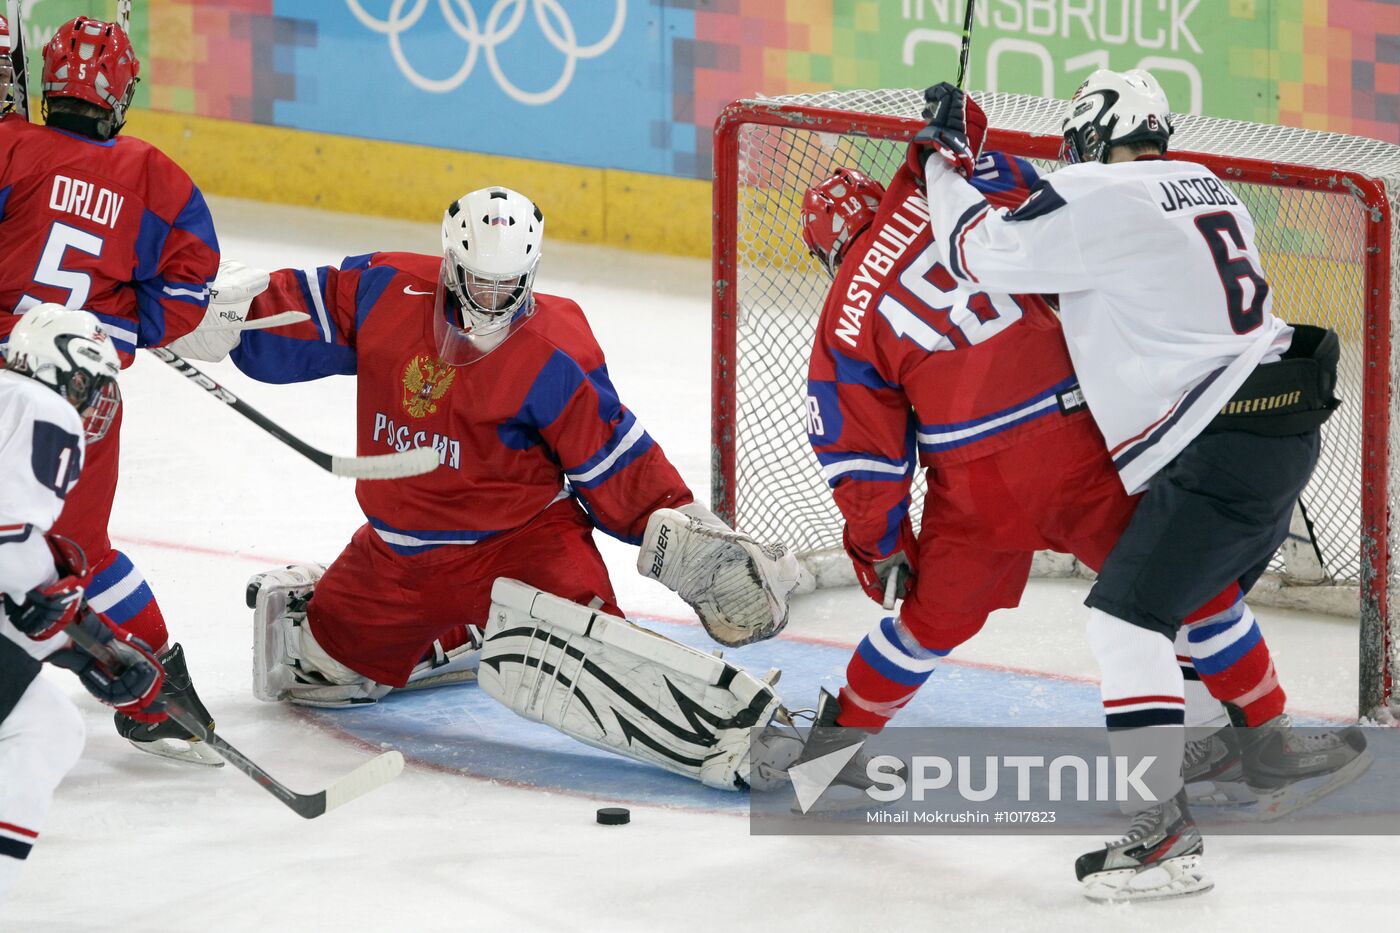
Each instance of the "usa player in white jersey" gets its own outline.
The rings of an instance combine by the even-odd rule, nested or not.
[[[1125,839],[1079,858],[1075,868],[1090,897],[1104,899],[1198,893],[1212,886],[1199,865],[1203,843],[1187,808],[1181,778],[1183,730],[1149,728],[1183,724],[1183,684],[1172,643],[1186,615],[1216,594],[1233,588],[1216,616],[1189,637],[1228,641],[1256,626],[1243,599],[1287,534],[1291,512],[1317,461],[1321,424],[1333,409],[1339,341],[1330,330],[1286,323],[1274,316],[1248,210],[1224,183],[1202,164],[1165,158],[1172,127],[1166,96],[1150,73],[1100,71],[1084,82],[1067,106],[1062,157],[1071,164],[1043,180],[1014,211],[997,211],[965,180],[971,171],[963,92],[945,82],[926,91],[928,125],[919,135],[934,234],[944,262],[956,278],[998,292],[1058,293],[1066,340],[1083,392],[1127,491],[1144,495],[1089,595],[1089,637],[1102,672],[1101,693],[1115,755],[1157,756],[1150,780],[1156,801],[1124,802],[1134,821]],[[1359,729],[1316,738],[1295,736],[1281,713],[1245,732],[1242,751],[1250,783],[1281,789],[1306,777],[1317,797],[1357,777],[1371,761]],[[1149,887],[1139,875],[1158,865],[1166,869],[1166,884]]]
[[[116,411],[118,354],[92,314],[45,303],[24,315],[9,336],[5,367],[0,369],[0,820],[0,906],[12,888],[46,818],[54,790],[79,757],[84,741],[83,723],[75,706],[60,689],[38,676],[43,660],[75,671],[87,689],[104,702],[137,719],[164,718],[144,712],[158,692],[164,674],[149,648],[133,637],[120,634],[85,607],[79,581],[86,563],[70,541],[46,538],[80,472],[87,439],[101,434]],[[107,671],[62,633],[71,623],[115,650],[124,665],[120,671]]]

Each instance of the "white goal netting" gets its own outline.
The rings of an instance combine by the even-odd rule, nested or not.
[[[1280,550],[1262,596],[1362,617],[1363,709],[1373,709],[1389,691],[1388,670],[1400,670],[1388,619],[1390,466],[1399,451],[1391,435],[1391,376],[1399,370],[1389,335],[1400,301],[1390,279],[1400,248],[1395,219],[1400,190],[1400,147],[1368,139],[1204,117],[1181,116],[1172,142],[1174,153],[1198,155],[1247,203],[1256,221],[1258,246],[1274,295],[1274,312],[1286,320],[1324,325],[1338,331],[1344,347],[1340,378],[1344,407],[1325,425],[1323,457],[1302,501],[1313,532],[1295,515],[1296,540]],[[759,540],[783,540],[799,549],[820,583],[851,581],[849,566],[839,550],[842,523],[806,439],[804,398],[807,360],[828,279],[806,255],[800,236],[800,204],[806,189],[838,166],[852,165],[887,183],[903,158],[905,138],[921,125],[922,92],[914,89],[834,92],[737,102],[721,117],[716,136],[716,217],[715,504]],[[977,94],[994,132],[987,145],[1032,159],[1044,171],[1054,170],[1063,102],[1019,95]],[[1072,560],[1049,557],[1037,564],[1045,572],[1074,572]],[[916,488],[916,528],[922,480]]]

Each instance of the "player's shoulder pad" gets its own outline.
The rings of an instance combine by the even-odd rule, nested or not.
[[[530,335],[529,339],[544,344],[569,356],[586,372],[604,363],[604,355],[580,306],[572,299],[534,292],[536,307],[527,326],[520,333]]]
[[[435,289],[440,273],[442,260],[442,256],[403,252],[375,252],[347,258],[343,261],[340,267],[342,271],[380,269],[406,275],[425,282],[430,289]]]

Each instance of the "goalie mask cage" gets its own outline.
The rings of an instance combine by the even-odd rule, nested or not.
[[[1321,460],[1294,519],[1294,536],[1281,550],[1250,600],[1329,611],[1360,619],[1360,712],[1377,713],[1391,703],[1393,678],[1400,673],[1400,640],[1387,603],[1392,583],[1390,508],[1400,449],[1392,435],[1392,377],[1400,367],[1390,334],[1400,300],[1391,280],[1400,244],[1395,228],[1400,189],[1400,147],[1357,137],[1189,115],[1178,117],[1172,155],[1208,165],[1247,204],[1257,223],[1257,243],[1274,295],[1274,313],[1286,320],[1332,326],[1344,344],[1338,386],[1344,405],[1325,425]],[[801,244],[800,209],[805,190],[840,165],[854,166],[887,184],[904,156],[904,143],[922,126],[920,90],[835,91],[734,102],[721,114],[715,127],[713,296],[712,503],[717,513],[760,540],[780,540],[796,548],[818,586],[855,582],[840,545],[842,521],[807,442],[805,388],[808,355],[829,280]],[[987,146],[1030,159],[1045,173],[1057,167],[1063,102],[1019,95],[990,93],[976,95],[991,120]],[[1070,558],[1040,555],[1039,573],[1077,572]],[[917,529],[923,481],[915,481],[913,520]]]

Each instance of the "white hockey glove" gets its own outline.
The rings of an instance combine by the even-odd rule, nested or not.
[[[694,503],[678,509],[659,509],[650,516],[638,557],[638,571],[670,588],[695,610],[711,639],[728,646],[741,646],[777,635],[788,622],[788,596],[798,583],[798,562],[785,544],[760,546],[753,539],[730,528],[702,504]]]
[[[246,266],[234,260],[221,261],[218,273],[211,287],[210,301],[203,320],[192,332],[170,343],[167,348],[182,357],[209,362],[217,362],[225,358],[238,344],[247,325],[247,316],[252,300],[268,288],[270,275],[264,270]]]

